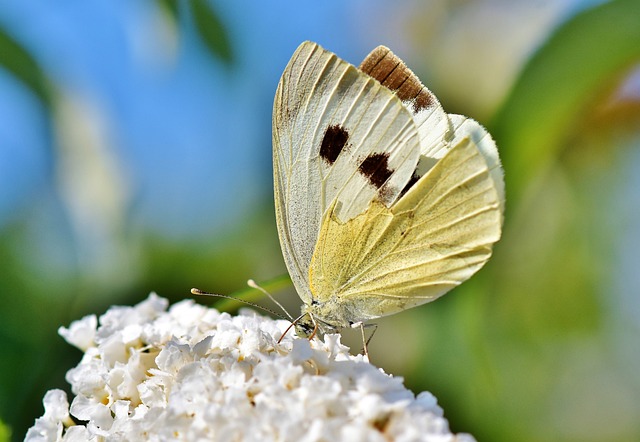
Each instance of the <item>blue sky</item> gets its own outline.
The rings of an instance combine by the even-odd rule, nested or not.
[[[207,229],[213,221],[211,214],[225,213],[229,221],[271,197],[270,146],[271,103],[279,75],[298,44],[305,39],[313,39],[356,63],[378,42],[358,31],[358,24],[367,20],[366,11],[378,10],[372,2],[354,2],[346,6],[339,1],[315,2],[251,2],[218,2],[213,4],[227,26],[237,63],[229,68],[209,56],[194,32],[183,32],[176,41],[152,1],[111,0],[57,3],[37,0],[0,4],[0,24],[28,49],[63,91],[89,104],[101,121],[107,144],[112,149],[124,181],[130,185],[130,206],[139,222],[179,234]],[[4,71],[0,71],[0,221],[5,224],[21,208],[46,194],[52,183],[51,170],[52,130],[39,102],[24,87]]]

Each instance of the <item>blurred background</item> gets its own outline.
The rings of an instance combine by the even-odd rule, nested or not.
[[[370,350],[373,363],[404,379],[412,390],[435,393],[453,430],[473,433],[479,441],[627,441],[640,439],[640,1],[521,0],[309,1],[109,0],[53,2],[42,0],[11,0],[0,3],[0,441],[21,439],[43,410],[41,401],[48,388],[67,388],[64,373],[78,363],[81,353],[57,336],[57,329],[89,313],[102,314],[110,305],[138,303],[152,290],[174,302],[190,297],[191,286],[229,295],[245,288],[248,277],[262,282],[295,313],[301,302],[291,287],[274,278],[286,273],[280,251],[273,212],[271,152],[271,106],[278,79],[294,50],[304,40],[313,40],[356,65],[378,43],[391,47],[439,98],[446,110],[471,116],[487,126],[497,140],[506,172],[507,208],[504,235],[490,263],[471,280],[437,302],[381,320]],[[358,352],[359,336],[344,337]]]

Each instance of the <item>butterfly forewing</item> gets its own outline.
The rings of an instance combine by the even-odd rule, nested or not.
[[[360,65],[360,69],[377,80],[385,87],[397,95],[412,115],[416,127],[418,131],[421,146],[420,151],[421,156],[420,163],[414,172],[414,182],[424,175],[446,152],[450,145],[447,140],[452,131],[448,116],[433,93],[426,88],[420,80],[407,65],[388,48],[384,46],[379,46],[370,52]]]
[[[397,199],[414,173],[420,154],[420,140],[410,112],[397,96],[374,79],[314,43],[306,42],[299,47],[286,68],[279,84],[274,105],[273,134],[276,213],[279,233],[287,266],[298,291],[306,303],[312,299],[308,287],[308,270],[323,214],[329,206],[334,207],[334,215],[345,222],[365,211],[374,199],[389,205]]]

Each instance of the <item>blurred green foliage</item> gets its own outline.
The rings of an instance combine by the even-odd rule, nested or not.
[[[11,434],[10,430],[8,426],[3,423],[5,422],[0,421],[0,442],[6,442],[10,440]]]
[[[526,63],[508,98],[491,123],[490,130],[503,148],[502,160],[505,168],[510,172],[506,177],[508,187],[515,204],[519,204],[521,194],[546,164],[555,162],[571,136],[575,135],[580,122],[591,112],[599,100],[613,90],[628,71],[637,64],[640,57],[640,28],[638,20],[640,16],[640,3],[636,0],[617,0],[585,11],[567,22],[553,33],[545,44]]]
[[[414,391],[430,390],[438,397],[454,430],[471,432],[480,440],[503,441],[623,441],[640,439],[638,381],[625,364],[638,364],[638,357],[628,359],[616,353],[620,329],[628,326],[612,323],[612,308],[606,299],[612,286],[613,248],[619,224],[607,218],[629,150],[639,147],[640,113],[638,107],[616,104],[614,91],[640,61],[640,1],[614,0],[583,11],[560,25],[526,63],[507,98],[489,125],[503,157],[507,184],[507,213],[504,235],[487,267],[445,300],[380,321],[381,327],[371,345],[372,361],[402,376]],[[41,400],[46,389],[65,388],[64,374],[81,355],[56,336],[57,328],[85,314],[103,312],[109,305],[136,302],[154,290],[175,302],[189,296],[189,286],[225,294],[244,286],[247,277],[270,278],[284,269],[281,260],[264,263],[279,253],[271,205],[267,202],[249,219],[209,240],[189,243],[156,236],[148,232],[128,230],[123,235],[138,238],[135,266],[141,270],[134,279],[112,285],[79,271],[42,271],[33,252],[24,251],[30,240],[25,225],[32,213],[28,208],[0,231],[2,314],[0,333],[3,355],[0,361],[0,418],[10,426],[16,441],[42,412]],[[0,28],[0,64],[22,82],[50,109],[57,108],[50,81],[27,51]],[[223,23],[207,1],[193,1],[189,5],[195,27],[211,55],[227,64],[234,61],[233,45]],[[179,29],[181,9],[173,1],[157,1]],[[286,277],[266,281],[264,287],[273,293],[288,283]],[[254,288],[241,291],[241,298],[255,302],[261,296]],[[0,441],[9,438],[9,427],[0,424]],[[226,309],[237,308],[225,300],[218,305]],[[396,348],[400,338],[408,349]],[[300,301],[292,295],[293,306]]]
[[[505,169],[507,208],[504,234],[491,261],[482,272],[457,290],[457,294],[446,302],[438,302],[420,312],[421,336],[438,336],[438,342],[428,338],[422,349],[426,366],[417,366],[405,377],[415,390],[430,388],[439,399],[457,429],[472,428],[477,440],[559,441],[636,440],[640,435],[637,377],[630,375],[615,354],[616,330],[611,324],[611,300],[605,301],[613,286],[613,244],[619,232],[608,217],[614,209],[612,202],[629,149],[638,147],[640,115],[637,107],[616,106],[613,96],[620,83],[640,61],[640,1],[612,1],[582,12],[560,26],[529,59],[503,105],[488,126],[499,147]]]
[[[212,56],[222,61],[226,64],[231,64],[233,61],[233,52],[231,40],[224,23],[220,18],[213,6],[212,3],[205,0],[194,0],[184,3],[182,8],[178,1],[174,0],[155,0],[160,8],[168,14],[175,26],[179,26],[180,13],[187,10],[194,22],[198,34],[203,43]]]
[[[212,9],[210,3],[205,0],[193,0],[190,3],[196,26],[197,29],[203,41],[210,51],[224,61],[230,64],[233,60],[233,53],[230,40],[227,34],[224,24],[218,17]]]
[[[50,84],[45,75],[29,52],[24,48],[4,30],[0,27],[0,65],[21,81],[47,106],[52,102],[53,98],[51,95]]]

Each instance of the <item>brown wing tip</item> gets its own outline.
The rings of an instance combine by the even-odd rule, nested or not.
[[[371,72],[389,53],[393,54],[389,48],[383,45],[379,45],[368,54],[362,62],[359,67],[360,70],[372,76]]]
[[[431,93],[421,82],[419,78],[407,67],[405,63],[388,48],[386,46],[380,45],[371,51],[360,64],[359,69],[377,80],[384,86],[395,93],[401,100],[410,102],[415,113],[432,106],[437,102],[435,97]]]

